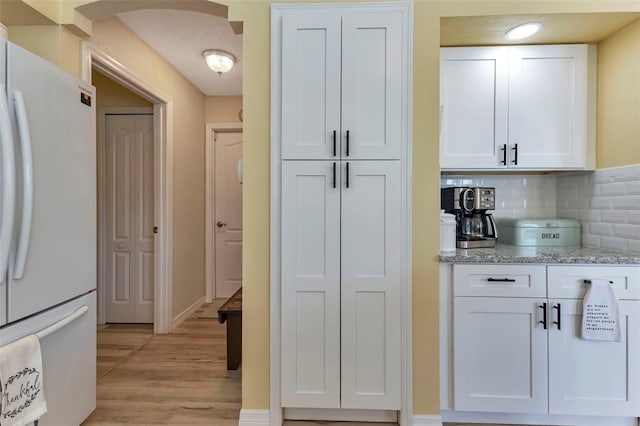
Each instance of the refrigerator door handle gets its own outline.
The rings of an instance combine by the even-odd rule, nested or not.
[[[84,315],[89,310],[88,306],[84,305],[74,311],[73,313],[59,321],[44,329],[35,334],[40,340],[55,332],[61,329],[70,323],[74,321]]]
[[[0,283],[3,283],[6,277],[10,253],[14,220],[15,205],[16,179],[14,143],[9,113],[7,97],[4,85],[0,85],[0,150],[2,161],[2,180],[3,184],[0,228]]]
[[[19,91],[14,91],[15,108],[18,126],[19,138],[21,142],[21,146],[23,163],[22,175],[23,181],[23,192],[22,219],[16,254],[13,274],[13,278],[17,280],[23,277],[28,252],[32,221],[34,188],[33,175],[33,162],[29,126],[23,94]]]

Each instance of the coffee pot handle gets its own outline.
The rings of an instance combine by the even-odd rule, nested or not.
[[[488,232],[488,236],[494,237],[497,241],[498,237],[498,233],[496,224],[493,215],[489,214],[488,213],[487,217],[492,229],[492,233],[490,235]]]

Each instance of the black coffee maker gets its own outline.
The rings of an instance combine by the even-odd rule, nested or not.
[[[441,189],[441,208],[447,213],[454,214],[456,218],[457,240],[456,244],[458,248],[474,248],[495,247],[498,238],[496,225],[493,216],[486,211],[495,209],[495,188],[477,187],[450,187]]]

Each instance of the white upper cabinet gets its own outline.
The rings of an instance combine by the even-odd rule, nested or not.
[[[444,169],[456,169],[495,168],[502,165],[503,151],[507,141],[508,63],[508,51],[503,47],[489,47],[485,48],[441,48],[440,94],[441,112],[440,141],[440,167]]]
[[[441,49],[441,111],[440,164],[442,169],[456,170],[475,169],[512,169],[545,170],[580,169],[593,167],[593,139],[588,123],[589,81],[588,45],[550,45],[545,46],[513,46],[446,48]]]
[[[584,168],[586,164],[587,140],[587,67],[588,49],[587,45],[559,45],[555,46],[509,46],[509,160],[508,167],[560,169],[569,168]]]
[[[406,102],[407,96],[407,81],[402,77],[406,71],[407,48],[403,40],[403,13],[391,10],[386,12],[332,13],[303,13],[284,15],[282,21],[282,159],[401,159],[401,142],[408,137],[403,130],[403,120],[407,120]]]
[[[282,159],[329,159],[339,155],[340,116],[341,46],[341,16],[336,14],[296,14],[282,16],[282,154]],[[334,131],[336,140],[334,145]]]

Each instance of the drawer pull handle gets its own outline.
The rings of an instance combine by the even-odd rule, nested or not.
[[[537,322],[543,324],[543,329],[547,330],[547,304],[545,301],[542,305],[538,305],[538,308],[541,308],[543,311],[543,319]]]
[[[560,330],[561,330],[561,305],[559,302],[558,304],[553,306],[553,309],[557,309],[557,321],[553,321],[553,324],[557,325],[557,329]]]
[[[516,280],[514,279],[504,278],[500,279],[492,278],[488,278],[487,281],[490,282],[516,282]]]
[[[591,280],[587,279],[583,280],[583,283],[586,284],[591,284],[592,282]],[[614,284],[614,282],[613,281],[609,281],[610,284]]]

